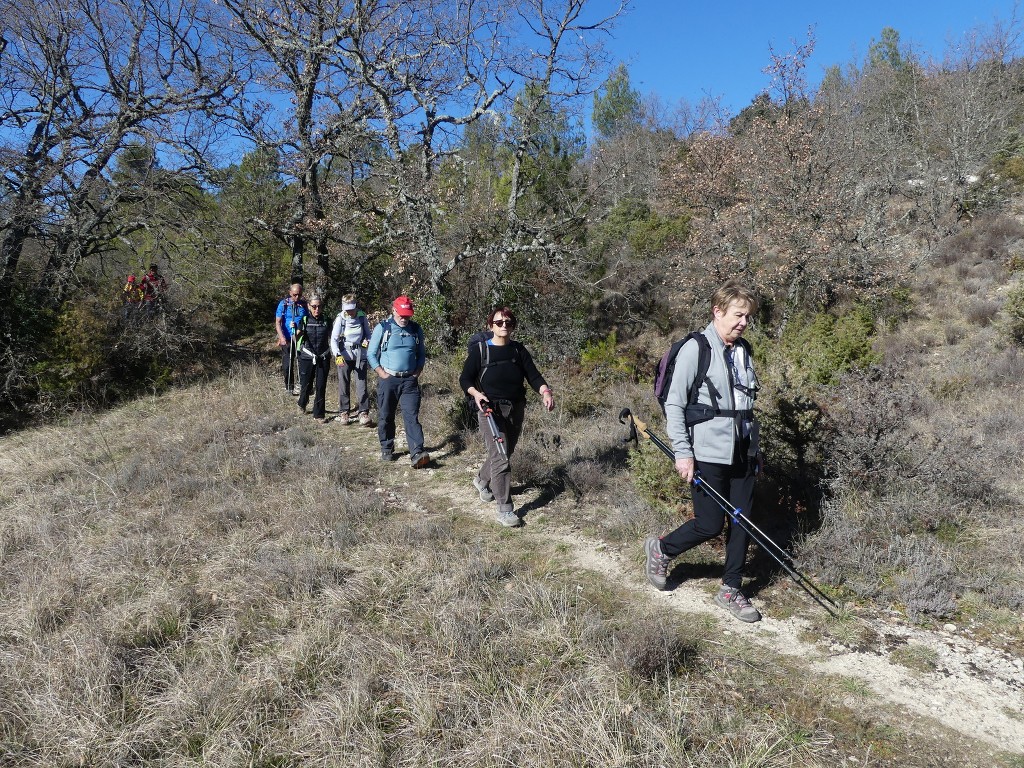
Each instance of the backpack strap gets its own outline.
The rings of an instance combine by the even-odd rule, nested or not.
[[[521,346],[518,342],[510,340],[508,344],[514,354],[512,360],[501,360],[490,363],[490,349],[491,345],[486,341],[477,342],[478,346],[481,364],[481,368],[477,378],[477,387],[479,388],[482,383],[486,372],[488,368],[503,364],[514,364],[520,372],[525,378],[526,374],[522,361],[521,352]]]
[[[693,427],[697,424],[718,417],[751,419],[754,413],[749,409],[724,409],[719,406],[723,397],[708,376],[711,359],[711,348],[709,342],[702,332],[695,332],[689,335],[697,340],[699,351],[697,375],[688,396],[688,403],[685,410],[685,422],[693,442]],[[698,401],[701,383],[706,385],[714,405],[700,404]],[[748,355],[751,351],[750,345],[742,338],[738,340]]]

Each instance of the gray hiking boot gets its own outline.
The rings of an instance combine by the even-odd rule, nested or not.
[[[667,582],[668,569],[672,559],[662,553],[659,538],[655,537],[650,537],[645,540],[646,566],[646,574],[649,582],[659,590],[665,590]]]
[[[494,500],[494,497],[488,486],[481,481],[478,477],[474,477],[473,482],[474,487],[478,490],[481,501],[486,502],[490,502]]]
[[[396,460],[393,452],[386,449],[382,449],[381,454],[380,460],[386,462],[390,462]]]
[[[513,508],[510,504],[506,510],[499,506],[496,516],[497,521],[502,525],[508,527],[517,527],[522,524],[522,520],[515,513]]]
[[[722,585],[714,599],[715,603],[727,610],[740,620],[748,623],[757,622],[762,616],[740,589]]]

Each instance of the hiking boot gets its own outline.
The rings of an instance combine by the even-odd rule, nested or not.
[[[496,514],[496,520],[502,525],[506,527],[517,527],[522,525],[522,520],[515,513],[511,505],[504,511],[500,506]]]
[[[474,477],[473,482],[474,487],[478,490],[481,501],[486,502],[490,502],[494,500],[494,497],[487,484],[483,483],[478,477]]]
[[[368,413],[364,412],[359,415],[359,424],[362,426],[368,426],[372,423]]]
[[[299,395],[301,391],[300,386],[296,385],[297,386],[294,386],[291,392],[292,396],[297,396]]]
[[[648,580],[655,588],[662,590],[666,589],[668,569],[672,559],[662,553],[660,539],[656,537],[650,537],[646,539],[644,547],[646,555],[646,573]]]
[[[756,622],[761,619],[761,615],[744,594],[737,588],[722,585],[714,599],[715,603],[727,610],[740,620],[749,623]]]
[[[393,452],[382,448],[380,459],[381,461],[388,462],[394,461],[395,459]]]
[[[344,426],[350,424],[350,418],[348,412],[343,413],[337,417],[336,422],[340,425]]]
[[[425,467],[430,461],[430,457],[428,453],[424,452],[419,452],[412,456],[411,461],[413,469],[419,469]]]

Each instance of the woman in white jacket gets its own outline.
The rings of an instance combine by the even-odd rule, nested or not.
[[[338,369],[339,393],[339,415],[336,424],[345,425],[350,423],[351,402],[350,398],[351,374],[355,372],[356,382],[356,411],[360,425],[367,426],[371,424],[369,413],[369,399],[367,389],[367,369],[366,348],[370,335],[369,324],[364,311],[358,309],[355,294],[346,294],[342,299],[342,309],[335,320],[330,340],[331,349]]]

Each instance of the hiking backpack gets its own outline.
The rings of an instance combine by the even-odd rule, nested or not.
[[[392,330],[395,324],[390,317],[384,319],[381,323],[384,327],[380,344],[379,353],[383,353],[386,350],[392,334]],[[409,320],[407,325],[404,330],[409,331],[412,335],[419,336],[420,332],[420,327],[414,320]]]
[[[698,343],[698,362],[696,376],[688,395],[685,418],[688,427],[718,416],[734,416],[737,411],[718,409],[717,404],[722,399],[720,394],[707,375],[711,360],[711,346],[703,332],[695,331],[674,343],[663,356],[654,370],[654,394],[664,416],[665,405],[674,372],[677,355],[684,344],[693,338]],[[715,406],[702,405],[698,403],[700,385],[706,383]],[[740,338],[736,343],[744,348],[749,359],[751,352],[750,344],[744,339]]]

